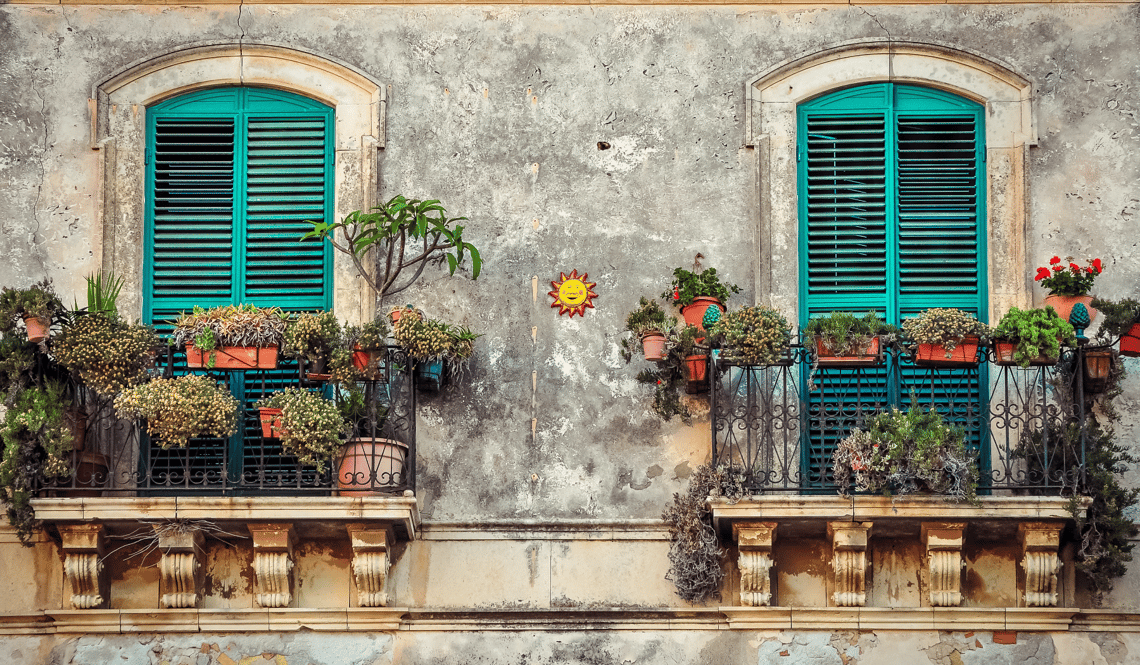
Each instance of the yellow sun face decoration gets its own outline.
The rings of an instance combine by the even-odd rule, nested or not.
[[[584,316],[586,307],[595,308],[591,300],[598,295],[591,290],[597,284],[586,281],[589,273],[584,273],[579,277],[576,269],[568,276],[564,273],[560,273],[560,280],[551,282],[553,290],[548,293],[554,300],[550,307],[555,308],[560,308],[559,315],[565,315],[568,311],[571,318],[575,315]]]

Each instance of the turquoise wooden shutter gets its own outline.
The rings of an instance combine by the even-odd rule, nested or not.
[[[148,109],[146,265],[144,272],[144,319],[167,333],[171,319],[196,305],[205,307],[246,303],[310,311],[331,308],[331,252],[326,243],[301,243],[298,238],[311,227],[304,220],[331,220],[333,203],[333,112],[329,107],[299,95],[258,88],[219,88],[179,96]],[[262,449],[259,425],[252,420],[230,440],[228,454],[206,441],[195,446],[195,463],[206,473],[225,456],[230,482],[250,482],[247,467],[283,472],[296,465],[278,451]],[[248,406],[262,387],[271,392],[292,380],[288,369],[262,375],[250,383],[241,372],[230,376],[231,391]],[[170,460],[172,470],[179,460]]]
[[[800,234],[800,324],[831,311],[865,312],[873,309],[894,325],[928,307],[958,307],[986,318],[983,107],[945,92],[898,84],[873,84],[842,90],[799,106],[798,123]],[[980,418],[985,401],[984,371],[941,372],[934,382],[929,372],[909,367],[829,371],[817,380],[820,389],[807,393],[809,422],[802,451],[804,485],[822,487],[830,483],[830,458],[835,445],[864,415],[892,404],[906,404],[913,389],[924,404],[931,404],[972,429],[976,446],[981,442]]]

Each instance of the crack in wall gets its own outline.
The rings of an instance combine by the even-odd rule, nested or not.
[[[890,32],[876,16],[868,11],[864,6],[857,7],[872,20],[876,23],[881,30],[886,34],[888,46],[888,80],[894,81],[893,68],[893,36]]]
[[[39,183],[37,184],[35,198],[33,202],[32,214],[35,225],[31,237],[32,245],[30,253],[38,259],[43,275],[49,273],[45,254],[43,250],[43,245],[37,237],[40,231],[41,224],[39,216],[39,211],[43,190],[46,183],[46,161],[49,145],[48,119],[46,109],[46,98],[42,92],[38,81],[33,77],[33,90],[41,102],[40,113],[43,131],[43,140],[39,157]]]
[[[245,29],[241,22],[244,5],[244,0],[240,0],[237,15],[237,25],[240,31],[238,47],[239,47],[239,84],[244,86],[244,55],[243,48],[246,35]]]

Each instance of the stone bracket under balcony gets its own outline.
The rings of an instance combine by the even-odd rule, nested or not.
[[[316,497],[140,497],[32,499],[36,515],[50,531],[58,533],[65,556],[63,576],[71,591],[71,606],[80,610],[107,607],[109,586],[103,558],[123,541],[138,541],[150,533],[158,552],[159,587],[157,595],[162,608],[195,608],[199,604],[204,566],[201,555],[203,539],[212,534],[219,539],[250,539],[254,554],[252,574],[257,588],[256,601],[263,608],[288,608],[293,600],[292,577],[295,544],[306,541],[351,541],[354,569],[362,606],[383,606],[387,600],[385,585],[389,562],[389,549],[395,542],[417,540],[421,522],[417,499],[408,492],[404,496]]]
[[[755,495],[737,502],[710,498],[714,524],[723,543],[738,547],[726,597],[739,598],[742,605],[770,605],[812,607],[860,606],[873,607],[1054,607],[1074,602],[1074,567],[1059,537],[1072,518],[1067,497],[979,497],[976,504],[955,502],[932,496],[809,496]]]

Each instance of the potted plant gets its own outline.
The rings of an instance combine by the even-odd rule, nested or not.
[[[994,347],[995,363],[999,365],[1018,365],[1022,367],[1033,365],[1054,365],[1059,360],[1061,343],[1076,345],[1076,337],[1072,325],[1060,317],[1052,307],[1040,309],[1021,310],[1015,307],[1010,309],[993,329],[991,335]]]
[[[1062,319],[1068,321],[1073,306],[1078,302],[1083,303],[1088,309],[1090,320],[1095,320],[1097,313],[1092,307],[1092,296],[1088,295],[1096,278],[1103,270],[1102,260],[1098,258],[1090,260],[1087,266],[1082,268],[1075,263],[1073,257],[1066,257],[1067,266],[1063,264],[1062,259],[1057,255],[1050,259],[1048,267],[1038,267],[1035,279],[1050,292],[1045,299],[1046,305],[1053,307]]]
[[[152,327],[141,324],[127,324],[116,315],[100,311],[77,315],[63,327],[59,335],[53,340],[52,351],[57,361],[77,378],[99,395],[112,396],[128,388],[145,382],[150,378],[147,370],[152,368],[160,340]]]
[[[355,375],[355,377],[370,380],[385,380],[386,376],[389,326],[383,317],[379,317],[361,326],[348,326],[345,330],[345,343],[350,352],[352,371],[345,367],[334,369],[334,375],[344,374],[346,370]]]
[[[1130,357],[1140,356],[1140,302],[1127,298],[1116,301],[1096,298],[1092,302],[1092,306],[1104,314],[1104,318],[1097,336],[1098,341],[1107,344],[1118,342],[1120,355]]]
[[[421,312],[406,310],[393,329],[393,338],[417,364],[417,386],[430,391],[441,389],[447,375],[455,371],[469,360],[474,350],[474,340],[480,336],[465,326],[458,326],[425,317]]]
[[[903,412],[896,408],[876,414],[838,443],[833,456],[834,478],[841,494],[846,495],[853,483],[857,491],[905,494],[918,492],[949,495],[958,499],[975,500],[978,472],[974,454],[966,447],[964,431],[959,427],[949,424],[936,409],[922,409],[912,395],[911,407]]]
[[[883,358],[881,350],[883,343],[882,337],[897,334],[897,328],[888,324],[872,310],[861,317],[845,312],[832,312],[828,315],[812,318],[804,328],[804,335],[814,340],[815,353],[813,362],[818,365],[827,365],[841,367],[851,367],[880,364]]]
[[[278,308],[260,308],[254,305],[229,305],[208,309],[196,307],[188,314],[184,312],[174,323],[173,338],[177,344],[186,345],[187,366],[226,369],[271,369],[276,367],[278,352],[284,338],[288,316]]]
[[[659,361],[665,359],[666,349],[666,337],[664,333],[672,327],[673,320],[667,316],[655,299],[647,299],[642,296],[638,307],[629,313],[626,319],[626,330],[633,336],[622,341],[624,353],[631,354],[640,347],[647,361]]]
[[[686,379],[686,391],[691,394],[707,391],[708,387],[707,373],[709,348],[702,344],[704,332],[696,326],[686,324],[675,328],[669,334],[667,344],[673,353],[684,359],[683,373]]]
[[[988,333],[989,328],[972,314],[962,310],[950,308],[934,308],[921,311],[918,316],[904,321],[902,326],[904,336],[912,343],[918,345],[915,360],[916,364],[929,365],[959,366],[977,364],[977,348]]]
[[[791,337],[791,328],[784,316],[774,309],[759,306],[741,308],[726,314],[707,331],[711,337],[721,344],[723,357],[727,360],[750,365],[786,365],[791,363],[789,352]]]
[[[23,543],[28,544],[36,526],[34,511],[29,502],[38,482],[68,477],[71,472],[68,456],[72,449],[73,439],[65,422],[63,388],[62,384],[48,381],[42,386],[29,387],[18,392],[5,402],[7,409],[0,424],[0,444],[2,448],[0,460],[0,497],[7,506],[8,519]]]
[[[331,378],[329,365],[334,349],[343,344],[344,331],[333,312],[327,311],[316,313],[301,312],[289,320],[284,333],[282,351],[286,356],[296,358],[300,364],[303,377],[309,381],[325,381]]]
[[[715,268],[709,268],[697,273],[681,268],[675,268],[670,288],[662,293],[661,298],[680,308],[685,321],[689,325],[695,326],[704,331],[703,324],[707,309],[716,305],[720,312],[724,312],[726,303],[732,294],[739,293],[741,289],[737,285],[721,283]]]
[[[404,469],[408,453],[408,445],[394,437],[394,432],[386,426],[390,407],[383,396],[387,389],[387,384],[370,383],[362,387],[354,382],[340,385],[335,395],[337,407],[342,418],[348,425],[349,437],[337,459],[336,482],[341,496],[362,496],[401,488],[405,480]]]
[[[120,417],[146,421],[147,431],[157,439],[161,448],[185,447],[191,437],[227,437],[233,434],[237,425],[238,401],[210,377],[198,375],[185,375],[176,378],[158,379],[128,389],[115,398],[114,405]]]
[[[400,194],[381,206],[373,207],[369,212],[355,211],[346,216],[344,220],[330,224],[322,221],[307,221],[314,226],[302,239],[328,240],[335,249],[351,258],[358,272],[383,302],[384,298],[406,290],[420,275],[428,262],[445,260],[452,275],[470,254],[472,279],[478,279],[482,263],[480,253],[474,245],[464,240],[463,235],[465,217],[450,218],[438,200],[407,199]],[[402,283],[398,281],[405,268],[413,271],[411,277]],[[365,268],[366,262],[378,268],[379,272]],[[374,249],[377,254],[366,261],[366,256]],[[339,230],[341,241],[336,239]]]
[[[277,422],[272,423],[270,435],[280,438],[285,454],[296,456],[302,465],[316,467],[318,473],[323,473],[328,463],[344,445],[344,438],[348,429],[347,423],[334,403],[315,393],[297,388],[288,388],[258,401],[255,406],[262,412],[263,434],[265,427],[265,409],[277,410],[279,415]]]
[[[0,293],[0,333],[8,333],[15,330],[17,322],[23,321],[27,332],[27,337],[30,342],[39,343],[50,337],[50,328],[53,323],[66,321],[67,310],[55,293],[50,281],[45,279],[25,289],[16,289],[5,287]]]

